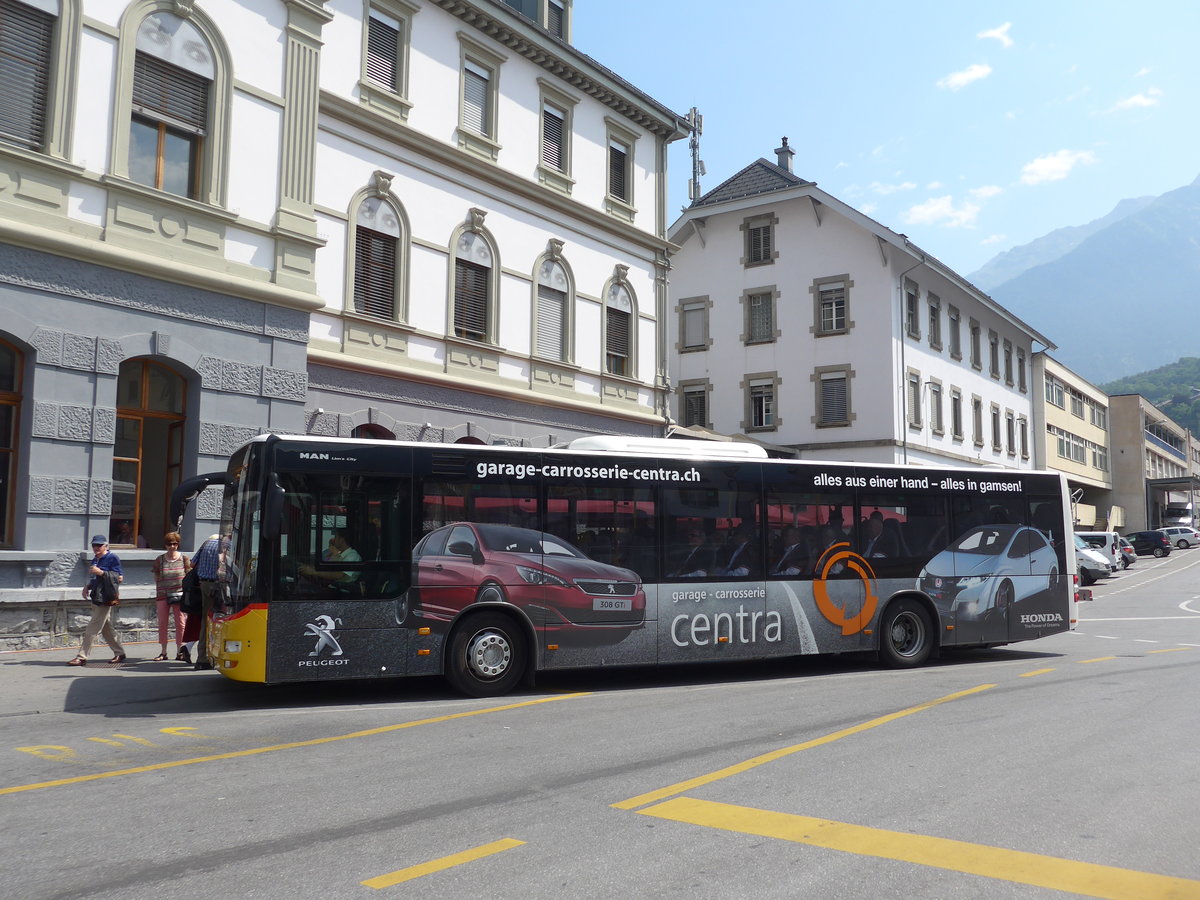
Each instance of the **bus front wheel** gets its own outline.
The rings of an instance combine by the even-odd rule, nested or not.
[[[502,614],[485,612],[472,615],[457,626],[450,638],[446,674],[453,687],[463,693],[475,697],[500,696],[511,691],[520,679],[525,668],[527,654],[525,637],[514,619]]]
[[[881,637],[879,654],[882,662],[893,668],[907,668],[921,665],[927,661],[933,649],[933,636],[931,619],[926,609],[918,602],[907,599],[900,599],[889,605],[881,621]]]

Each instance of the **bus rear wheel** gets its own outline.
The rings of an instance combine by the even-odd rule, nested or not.
[[[933,649],[932,622],[926,609],[918,602],[907,599],[900,599],[889,605],[881,621],[881,637],[879,655],[882,662],[893,668],[907,668],[919,666],[926,662]]]
[[[453,687],[468,696],[479,697],[499,696],[510,692],[521,678],[527,659],[526,640],[517,623],[506,615],[489,612],[473,614],[456,627],[450,638],[446,670],[447,677]]]

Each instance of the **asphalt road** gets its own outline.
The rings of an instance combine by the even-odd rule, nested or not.
[[[0,895],[17,898],[406,897],[969,898],[1200,897],[1200,711],[1200,548],[1149,559],[1096,586],[1077,631],[1010,648],[954,654],[918,671],[890,671],[862,661],[826,660],[739,666],[556,675],[501,701],[461,699],[438,680],[274,688],[236,684],[174,663],[148,663],[157,646],[133,646],[132,665],[69,670],[66,651],[0,654]]]

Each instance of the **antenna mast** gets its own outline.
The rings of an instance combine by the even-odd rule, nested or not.
[[[706,174],[705,163],[699,158],[699,139],[703,130],[703,117],[696,107],[692,107],[687,116],[690,132],[689,146],[692,159],[692,177],[689,183],[688,199],[694,204],[701,196],[700,177]]]

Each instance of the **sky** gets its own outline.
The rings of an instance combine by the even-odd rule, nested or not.
[[[707,192],[760,157],[773,161],[783,135],[795,151],[793,172],[901,234],[966,277],[997,254],[1061,227],[1083,224],[1107,214],[1123,198],[1158,195],[1193,182],[1200,174],[1200,3],[1195,0],[988,2],[952,0],[794,0],[785,4],[764,0],[573,0],[573,44],[679,115],[696,106],[704,118],[699,150],[707,171],[700,188]],[[691,159],[686,137],[670,146],[669,222],[686,206]]]

